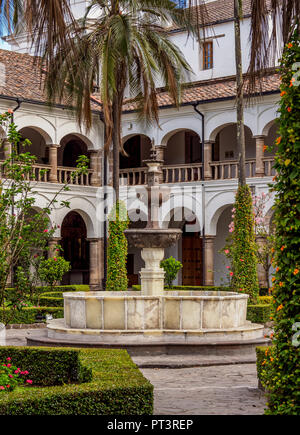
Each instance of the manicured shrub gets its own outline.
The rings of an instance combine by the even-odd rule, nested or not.
[[[272,296],[260,296],[259,299],[259,303],[261,304],[270,305],[274,303],[274,301]]]
[[[115,350],[81,349],[79,353],[80,364],[92,370],[93,378],[90,382],[82,384],[69,384],[60,386],[26,389],[20,388],[11,393],[0,394],[0,415],[151,415],[153,411],[153,387],[138,369],[125,350]],[[58,348],[54,351],[63,351]],[[44,370],[40,366],[38,370]]]
[[[60,349],[23,347],[0,347],[0,362],[10,358],[17,367],[25,367],[30,374],[30,378],[35,386],[49,386],[62,385],[70,383],[77,383],[90,382],[92,379],[92,372],[91,368],[84,367],[79,357],[81,351],[73,349]]]
[[[300,62],[300,30],[298,25],[292,40],[285,48],[281,64],[281,94],[279,128],[279,136],[276,142],[278,149],[275,166],[276,171],[275,184],[273,188],[276,193],[275,204],[275,250],[272,262],[276,272],[274,279],[272,294],[274,298],[274,360],[267,363],[268,371],[273,374],[269,379],[268,388],[269,396],[267,413],[275,415],[300,415],[300,350],[299,339],[297,340],[297,329],[300,323],[300,251],[299,247],[300,221],[299,217],[300,213],[300,123],[299,119],[300,107],[300,84],[296,72],[297,63]]]
[[[213,291],[217,292],[222,291],[230,292],[232,290],[231,289],[226,287],[208,286],[173,286],[172,289],[165,287],[164,291],[172,291],[176,290],[181,291]],[[134,291],[139,291],[141,290],[141,286],[139,285],[133,285],[132,287]]]
[[[247,312],[247,320],[248,320],[254,323],[265,324],[270,321],[273,312],[273,308],[271,304],[267,305],[268,304],[259,304],[257,305],[248,305]]]
[[[170,258],[166,259],[161,262],[161,267],[164,269],[165,273],[165,283],[167,287],[171,288],[173,283],[176,278],[178,274],[178,273],[183,266],[181,262],[177,261],[174,257],[171,256]]]
[[[64,299],[61,297],[48,297],[44,296],[40,298],[40,302],[41,306],[46,307],[64,307]]]
[[[14,317],[10,320],[9,324],[23,324],[28,325],[36,323],[38,314],[45,317],[47,313],[48,314],[52,315],[54,319],[60,319],[64,317],[64,309],[59,307],[41,307],[35,308],[29,307],[31,308],[24,308],[20,311],[14,311]],[[0,310],[0,322],[3,322],[3,314],[8,314],[9,310],[10,309]]]
[[[129,222],[127,211],[124,203],[120,201],[114,206],[109,218],[109,230],[108,249],[107,274],[106,291],[128,291],[127,267],[126,269],[127,260],[128,244],[124,231],[128,228]]]
[[[234,226],[232,229],[232,244],[230,248],[230,253],[232,261],[232,269],[231,274],[232,280],[231,284],[234,291],[249,294],[251,303],[255,304],[258,300],[259,290],[259,286],[257,272],[257,246],[255,240],[253,207],[251,191],[248,185],[244,186],[239,186],[235,201],[235,205],[233,210],[234,216]]]

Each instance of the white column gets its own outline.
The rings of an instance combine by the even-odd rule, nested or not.
[[[101,180],[100,176],[101,172],[101,166],[102,158],[101,151],[92,150],[91,152],[90,150],[90,165],[91,169],[93,172],[91,178],[91,186],[95,186],[96,187],[101,185]]]

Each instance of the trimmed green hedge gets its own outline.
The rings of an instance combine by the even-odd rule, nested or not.
[[[44,315],[48,314],[52,315],[54,319],[59,319],[64,317],[64,309],[59,307],[54,308],[52,307],[44,307],[34,308],[30,307],[28,308],[24,308],[20,311],[15,311],[13,319],[10,322],[10,324],[32,324],[36,323],[36,317],[38,313]],[[3,322],[3,311],[4,310],[0,309],[0,322]],[[6,313],[11,310],[7,309],[5,311]]]
[[[272,305],[260,304],[256,305],[248,305],[247,316],[247,320],[252,321],[250,322],[264,324],[270,321],[271,320],[270,318],[272,314],[273,310],[273,309]]]
[[[93,370],[93,378],[91,382],[80,384],[70,384],[62,386],[46,387],[19,387],[12,393],[0,393],[0,415],[151,415],[153,411],[153,386],[144,377],[125,350],[81,349],[79,354],[82,365]],[[57,347],[55,351],[61,351]]]
[[[33,381],[34,385],[45,386],[49,386],[62,385],[72,383],[79,383],[90,382],[92,379],[92,370],[83,366],[79,358],[80,350],[70,349],[32,348],[30,347],[23,348],[13,347],[0,347],[0,362],[5,362],[8,358],[12,358],[12,364],[20,368],[29,372],[30,379]]]
[[[55,292],[63,293],[66,292],[89,292],[91,288],[87,285],[71,285],[69,286],[60,286],[54,287]],[[37,292],[40,294],[48,293],[51,292],[51,288],[48,286],[45,286],[41,287],[37,287]],[[8,301],[9,301],[12,295],[14,296],[14,292],[17,290],[13,288],[8,288],[7,287],[5,296]]]
[[[43,295],[40,299],[40,305],[42,305],[44,307],[64,307],[64,299],[61,297],[45,297]]]
[[[172,286],[174,287],[170,288],[165,287],[164,291],[192,291],[190,290],[199,291],[231,291],[230,289],[226,287],[208,286]],[[140,291],[141,289],[141,285],[134,285],[133,284],[132,289],[136,291]]]

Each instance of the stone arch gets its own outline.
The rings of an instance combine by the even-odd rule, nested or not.
[[[208,235],[215,236],[217,231],[217,227],[218,221],[221,215],[225,209],[233,205],[235,201],[235,191],[228,191],[226,192],[222,192],[214,196],[210,201],[207,206],[206,211],[206,234]]]
[[[18,117],[16,122],[18,126],[19,131],[25,128],[29,128],[34,130],[40,134],[44,139],[46,145],[50,145],[55,143],[55,129],[53,125],[47,120],[41,117],[34,115],[30,116],[22,116]]]

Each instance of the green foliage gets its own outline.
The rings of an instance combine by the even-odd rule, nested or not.
[[[10,392],[14,391],[17,386],[21,384],[32,384],[32,380],[27,378],[29,374],[28,370],[21,370],[20,366],[22,365],[17,362],[12,360],[11,357],[7,356],[3,357],[0,352],[0,393],[6,392]]]
[[[64,309],[60,307],[55,308],[55,307],[26,307],[21,310],[13,310],[7,308],[0,310],[0,322],[3,323],[9,317],[9,324],[19,324],[30,325],[36,323],[36,318],[38,314],[40,314],[45,317],[47,314],[52,315],[54,319],[62,319],[64,316]]]
[[[273,308],[271,304],[265,304],[261,303],[256,305],[250,305],[249,303],[247,310],[247,320],[248,320],[254,323],[265,324],[270,321],[273,312]]]
[[[239,186],[233,211],[234,215],[234,226],[232,236],[232,244],[230,248],[230,253],[232,260],[232,280],[231,284],[233,291],[248,294],[250,295],[250,301],[254,304],[258,302],[259,288],[257,270],[257,249],[255,240],[253,208],[251,192],[249,186]]]
[[[171,290],[174,291],[174,290],[185,291],[213,291],[217,292],[221,291],[225,291],[229,292],[230,290],[230,288],[223,287],[209,286],[173,286]],[[139,285],[133,285],[132,287],[134,291],[141,291],[141,286]],[[170,289],[166,287],[165,287],[164,291],[170,291]]]
[[[46,353],[57,352],[60,358],[52,357],[56,360],[55,370],[64,377],[64,371],[60,369],[60,359],[62,359],[64,368],[69,364],[67,355],[79,352],[79,361],[82,366],[93,372],[93,379],[89,382],[82,384],[69,384],[60,386],[29,388],[30,389],[18,388],[13,392],[0,395],[0,415],[151,415],[153,411],[153,386],[144,377],[125,350],[116,350],[83,349],[79,351],[72,349],[57,349],[46,349],[44,359],[50,362]],[[33,349],[31,356],[28,348],[19,349],[15,352],[28,352],[27,356],[34,366],[33,376],[42,379],[44,371],[43,362],[40,358],[41,349]],[[31,357],[37,352],[39,363]],[[74,361],[78,360],[76,355]]]
[[[70,270],[70,262],[66,261],[63,257],[53,257],[55,258],[50,258],[46,260],[42,260],[39,265],[38,274],[40,278],[45,284],[50,286],[51,289],[62,280],[63,276]]]
[[[181,270],[183,266],[181,262],[177,261],[176,259],[171,256],[170,258],[166,259],[161,262],[161,267],[164,269],[165,273],[165,282],[167,286],[167,287],[171,288],[173,283],[177,276],[179,271]]]
[[[126,269],[127,260],[128,244],[124,231],[128,228],[129,222],[127,211],[124,203],[119,200],[112,210],[109,217],[109,235],[108,244],[107,275],[106,291],[128,291],[127,267]]]
[[[10,145],[9,155],[5,161],[1,163],[0,212],[0,306],[2,310],[2,317],[5,324],[9,324],[15,311],[23,310],[25,296],[30,294],[31,298],[36,290],[37,282],[37,271],[39,264],[43,257],[32,252],[44,252],[48,250],[48,242],[56,230],[55,226],[51,227],[48,217],[57,203],[59,194],[68,189],[66,184],[75,177],[87,172],[87,163],[86,158],[79,158],[78,166],[64,185],[62,185],[59,189],[40,211],[34,209],[36,198],[35,186],[37,182],[33,166],[36,161],[36,157],[28,152],[19,153],[19,149],[30,146],[30,141],[23,138],[13,120],[13,111],[9,110],[0,115],[0,126],[6,134],[7,141]],[[15,301],[11,300],[11,311],[6,311],[7,301],[5,301],[6,289],[10,274],[15,269],[14,283],[17,289],[17,297]],[[68,207],[68,202],[63,201],[58,204],[62,207]],[[40,176],[45,175],[47,169],[40,171]],[[7,319],[4,314],[9,315]]]
[[[272,347],[265,346],[261,346],[256,348],[257,366],[257,374],[260,386],[265,390],[266,390],[268,382],[268,378],[270,374],[268,374],[266,370],[266,366],[268,359],[273,358],[273,351]]]
[[[300,172],[300,87],[295,68],[297,62],[300,62],[300,50],[299,25],[291,41],[285,48],[281,64],[281,92],[279,128],[280,135],[276,142],[278,149],[275,166],[276,172],[275,183],[272,189],[276,192],[275,207],[275,246],[273,264],[276,270],[272,292],[275,310],[274,319],[275,326],[274,337],[274,361],[265,363],[266,368],[270,374],[267,386],[269,396],[267,413],[275,415],[300,415],[300,346],[293,342],[300,319],[300,184],[299,180]]]
[[[24,348],[20,347],[0,347],[0,361],[10,358],[17,367],[26,367],[26,370],[29,371],[31,380],[35,386],[49,386],[62,385],[72,383],[77,383],[90,382],[92,379],[92,370],[83,366],[79,358],[80,354],[80,350],[70,349],[33,348],[31,347]]]

